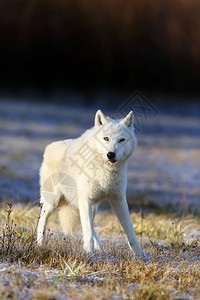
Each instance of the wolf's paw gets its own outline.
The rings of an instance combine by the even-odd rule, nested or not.
[[[95,251],[103,251],[103,246],[99,243],[98,243],[94,245]]]
[[[146,254],[143,252],[142,260],[143,259],[146,263],[148,259],[148,258]]]
[[[92,253],[84,253],[83,257],[84,255],[84,259],[86,263],[87,264],[92,265],[96,262],[98,261],[98,255],[96,253],[90,254]]]
[[[139,258],[142,260],[146,263],[150,262],[152,260],[152,256],[150,255],[146,255],[143,251],[143,255]]]
[[[145,253],[143,252],[140,254],[136,255],[136,259],[146,262],[149,260],[149,259]]]
[[[40,239],[39,238],[36,242],[39,247],[41,247],[44,243],[44,241]]]

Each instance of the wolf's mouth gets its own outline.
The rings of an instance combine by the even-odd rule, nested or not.
[[[117,162],[117,160],[113,159],[114,160],[109,159],[108,161],[113,164]]]

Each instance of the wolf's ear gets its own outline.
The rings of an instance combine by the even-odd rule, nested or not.
[[[101,110],[99,110],[96,112],[95,119],[95,127],[101,126],[102,125],[106,125],[104,124],[108,123],[108,121],[104,114],[103,114]]]
[[[132,126],[133,128],[134,122],[134,118],[133,111],[130,111],[129,113],[121,122],[126,125],[126,126],[131,128]]]

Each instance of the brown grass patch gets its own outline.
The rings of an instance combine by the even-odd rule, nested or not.
[[[50,218],[47,242],[40,248],[35,241],[35,232],[39,211],[37,207],[24,206],[8,207],[7,212],[2,208],[0,212],[1,219],[0,232],[0,278],[1,300],[9,297],[13,299],[21,298],[32,299],[60,299],[64,297],[72,299],[107,299],[118,297],[115,299],[171,299],[175,297],[196,296],[200,297],[199,281],[200,277],[200,266],[199,259],[200,255],[199,234],[200,225],[197,218],[190,216],[182,218],[175,215],[160,215],[150,214],[144,215],[132,213],[131,218],[140,242],[148,257],[148,261],[144,262],[136,258],[133,252],[131,252],[127,244],[125,235],[115,216],[110,211],[101,211],[96,218],[96,230],[104,248],[104,252],[100,252],[93,255],[86,255],[82,249],[82,235],[78,233],[65,237],[58,232],[58,220],[56,214]]]

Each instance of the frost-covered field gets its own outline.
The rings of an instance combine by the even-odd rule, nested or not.
[[[174,299],[199,299],[200,295],[199,283],[200,279],[200,242],[199,238],[200,228],[199,219],[193,216],[181,217],[174,214],[157,214],[151,213],[142,215],[141,213],[131,213],[131,218],[138,238],[148,258],[147,262],[137,260],[133,252],[129,249],[125,235],[116,217],[109,211],[102,211],[95,217],[95,228],[105,251],[98,252],[94,255],[88,256],[82,250],[83,245],[80,231],[66,237],[60,233],[57,213],[51,216],[49,222],[47,243],[42,247],[38,247],[35,241],[35,230],[40,208],[22,205],[16,205],[10,215],[8,206],[0,210],[0,291],[1,299],[115,299],[136,299],[140,300],[151,299],[163,299],[167,300]]]
[[[181,210],[188,208],[192,211],[200,210],[200,126],[200,106],[196,104],[188,104],[188,106],[176,106],[172,108],[160,106],[156,107],[158,114],[154,117],[141,117],[139,121],[141,125],[137,133],[138,141],[138,147],[136,153],[131,157],[128,175],[128,190],[129,202],[137,206],[170,207]],[[39,197],[39,179],[38,175],[44,149],[47,144],[56,140],[78,137],[83,131],[92,126],[95,112],[101,106],[87,107],[40,103],[14,102],[10,100],[1,99],[0,104],[0,187],[2,200],[10,199],[15,202],[37,201]],[[113,111],[104,109],[106,113],[112,116],[121,117],[118,106]]]

